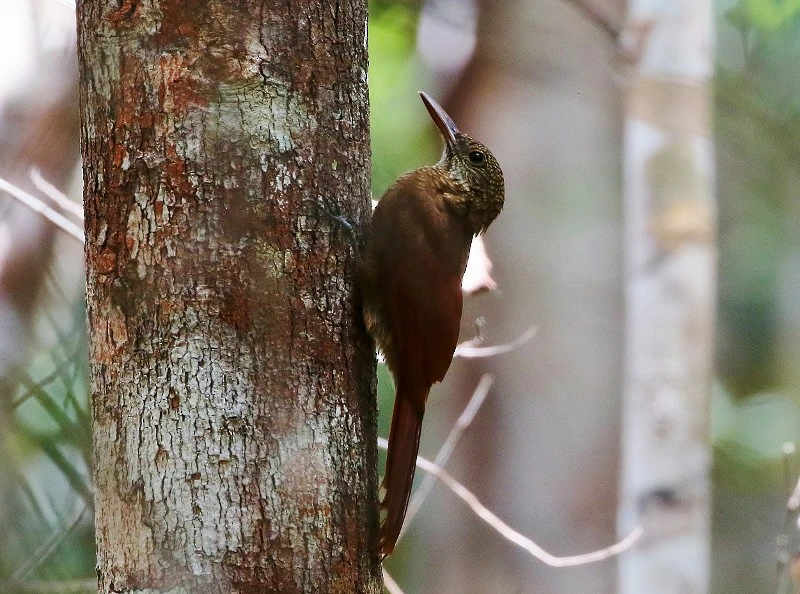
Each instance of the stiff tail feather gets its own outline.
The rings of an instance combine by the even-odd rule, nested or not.
[[[419,448],[423,413],[415,408],[413,403],[418,402],[425,403],[429,387],[422,387],[411,390],[398,383],[393,411],[388,445],[386,469],[382,483],[385,493],[380,508],[386,514],[382,520],[380,528],[379,549],[383,557],[391,554],[401,531],[410,497],[416,465],[416,459]]]

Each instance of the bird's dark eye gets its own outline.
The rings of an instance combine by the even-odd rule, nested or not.
[[[485,160],[485,155],[483,152],[475,150],[477,151],[472,151],[468,154],[470,161],[474,164],[482,164]]]

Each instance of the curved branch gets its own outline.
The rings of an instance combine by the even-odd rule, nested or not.
[[[444,470],[429,460],[417,456],[417,466],[423,470],[433,475],[470,507],[477,516],[502,536],[519,547],[525,550],[538,560],[551,567],[566,567],[582,565],[601,561],[620,554],[629,549],[639,540],[643,533],[642,527],[637,525],[626,538],[608,547],[588,553],[571,556],[555,556],[545,550],[533,541],[510,527],[497,516],[483,505],[476,496]],[[377,443],[383,450],[388,447],[387,439],[379,438]]]
[[[83,229],[50,207],[41,200],[22,190],[4,179],[0,178],[0,190],[5,191],[11,196],[48,220],[64,231],[71,237],[84,244],[84,238]]]
[[[537,332],[537,327],[531,326],[519,337],[512,342],[494,346],[480,347],[475,345],[475,340],[466,341],[458,345],[454,353],[454,357],[471,358],[478,358],[489,357],[507,353],[515,350],[533,338]]]

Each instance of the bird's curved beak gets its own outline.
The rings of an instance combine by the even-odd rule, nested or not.
[[[455,144],[456,137],[459,133],[458,128],[450,117],[438,103],[429,95],[423,91],[420,91],[419,94],[431,117],[443,136],[448,146],[451,147]]]

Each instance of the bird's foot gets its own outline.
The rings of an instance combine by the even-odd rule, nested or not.
[[[339,214],[335,214],[329,207],[318,201],[311,199],[307,199],[306,202],[312,205],[330,221],[340,228],[346,235],[349,243],[357,256],[360,252],[360,248],[355,228],[353,224],[343,216]]]

